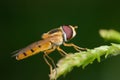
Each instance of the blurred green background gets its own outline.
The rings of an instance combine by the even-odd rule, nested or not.
[[[80,27],[77,30],[77,36],[69,42],[73,42],[79,46],[89,48],[93,48],[102,45],[107,44],[99,35],[98,31],[101,29],[114,29],[120,31],[120,1],[118,0],[7,0],[9,1],[3,0],[5,1],[0,1],[0,31],[1,39],[0,44],[1,42],[0,49],[0,80],[49,80],[48,73],[49,75],[49,69],[48,65],[44,62],[43,55],[43,53],[33,56],[24,60],[18,61],[15,60],[15,58],[11,58],[12,54],[9,54],[16,50],[20,49],[32,43],[33,42],[41,39],[41,35],[51,29],[58,27],[62,25],[76,25]],[[105,60],[100,63],[99,64],[96,60],[92,65],[88,65],[84,70],[80,68],[73,68],[75,69],[64,77],[59,78],[58,80],[120,80],[120,56],[115,56],[117,57],[112,57]],[[61,55],[56,51],[53,52],[53,53],[49,55],[53,58],[56,63],[61,57]],[[67,52],[76,52],[71,48],[66,48],[62,46],[63,49]]]

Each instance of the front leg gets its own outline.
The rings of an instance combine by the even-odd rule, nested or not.
[[[64,46],[73,47],[75,50],[80,51],[86,51],[87,49],[86,48],[82,48],[72,43],[66,44],[68,43],[63,43]]]

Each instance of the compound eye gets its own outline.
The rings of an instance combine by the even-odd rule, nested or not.
[[[66,36],[66,40],[70,40],[71,39],[73,35],[73,31],[71,27],[69,26],[62,26],[62,28]]]

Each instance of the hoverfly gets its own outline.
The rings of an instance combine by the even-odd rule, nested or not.
[[[36,42],[32,43],[34,44],[29,45],[26,47],[17,52],[18,53],[13,56],[15,56],[17,60],[21,60],[33,55],[34,55],[40,52],[44,52],[44,58],[46,62],[50,67],[51,70],[52,68],[50,64],[49,64],[45,57],[47,56],[51,61],[52,59],[47,55],[49,54],[56,49],[60,52],[61,55],[66,55],[67,53],[60,48],[60,45],[64,44],[62,45],[67,46],[71,46],[77,50],[77,51],[84,50],[85,50],[85,48],[81,48],[77,46],[76,45],[71,43],[71,44],[64,43],[75,37],[76,33],[75,28],[76,30],[77,26],[70,26],[72,25],[67,26],[63,25],[65,26],[59,26],[61,27],[57,28],[51,30],[46,33],[45,32],[42,36],[42,40],[40,40]]]

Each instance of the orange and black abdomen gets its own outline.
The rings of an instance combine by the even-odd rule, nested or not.
[[[17,60],[21,60],[28,57],[36,54],[43,51],[50,49],[52,47],[51,42],[43,40],[36,42],[32,44],[21,50],[16,54],[15,55]]]

